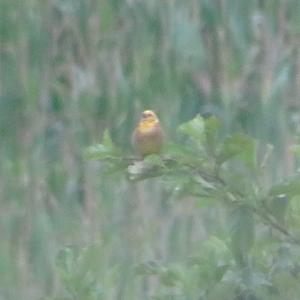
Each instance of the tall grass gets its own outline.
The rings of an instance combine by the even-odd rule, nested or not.
[[[225,133],[241,130],[276,146],[282,163],[276,170],[278,179],[294,170],[294,162],[287,149],[299,131],[300,89],[300,4],[299,0],[223,1],[194,0],[180,1],[62,0],[29,1],[1,0],[0,35],[1,40],[0,127],[0,221],[0,299],[38,299],[43,295],[54,296],[61,288],[54,270],[54,260],[59,250],[67,245],[83,246],[96,242],[101,244],[96,264],[108,290],[107,299],[145,299],[145,295],[150,294],[156,283],[136,279],[131,273],[131,266],[144,259],[178,260],[196,251],[209,229],[217,232],[220,225],[216,220],[216,211],[197,210],[193,199],[188,199],[186,204],[174,201],[170,192],[157,181],[133,185],[117,175],[110,177],[101,173],[101,164],[85,162],[82,154],[85,147],[100,140],[105,128],[109,129],[115,143],[130,153],[130,135],[141,111],[150,107],[158,112],[170,140],[176,139],[176,126],[200,113],[216,115],[223,121]]]

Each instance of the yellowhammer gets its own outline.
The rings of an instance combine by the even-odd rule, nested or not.
[[[140,121],[137,127],[134,131],[132,137],[132,143],[135,148],[139,154],[143,157],[152,154],[158,154],[161,150],[163,144],[164,136],[163,132],[161,128],[159,120],[156,114],[151,110],[145,110],[142,114]]]

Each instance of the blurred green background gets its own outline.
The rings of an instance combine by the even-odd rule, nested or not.
[[[44,0],[0,0],[0,51],[1,55],[0,110],[0,299],[40,299],[45,296],[68,300],[61,295],[62,285],[55,269],[55,258],[59,250],[67,246],[82,248],[91,245],[97,245],[91,264],[94,265],[105,296],[96,299],[149,299],[156,291],[157,283],[133,276],[133,266],[144,260],[180,261],[197,251],[204,239],[213,232],[218,232],[220,224],[218,211],[197,209],[193,198],[173,202],[171,194],[158,178],[140,183],[131,183],[119,175],[103,176],[101,163],[87,161],[82,157],[85,148],[100,141],[104,130],[108,128],[115,143],[126,152],[131,153],[130,136],[142,110],[151,108],[157,112],[170,140],[176,140],[176,129],[179,124],[192,118],[197,114],[214,115],[221,119],[225,132],[243,131],[254,137],[275,145],[280,164],[277,170],[283,177],[294,170],[294,162],[287,150],[300,129],[300,0],[185,0]],[[74,299],[93,299],[82,296]]]

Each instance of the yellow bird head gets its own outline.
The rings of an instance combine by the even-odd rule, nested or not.
[[[160,121],[154,111],[150,110],[145,110],[142,114],[139,123],[137,127],[134,131],[132,137],[132,143],[135,148],[140,155],[144,157],[151,154],[158,154],[161,150],[163,143],[164,135],[160,125]]]
[[[152,129],[155,124],[159,124],[159,120],[157,116],[154,111],[150,110],[146,110],[142,113],[141,117],[140,122],[138,126],[140,131],[143,132],[147,132],[147,130]]]

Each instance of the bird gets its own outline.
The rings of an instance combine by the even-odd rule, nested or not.
[[[132,135],[132,144],[135,149],[140,156],[144,158],[149,155],[154,154],[159,154],[162,150],[164,139],[164,133],[161,126],[159,119],[154,111],[150,110],[146,110],[142,112],[140,120]]]

